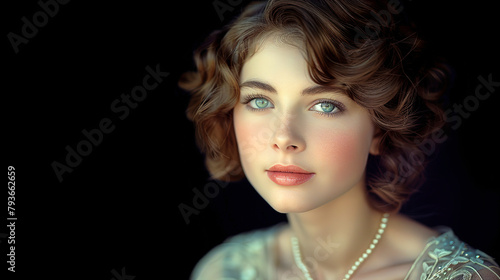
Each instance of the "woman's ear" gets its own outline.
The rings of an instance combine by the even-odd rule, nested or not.
[[[379,155],[380,153],[380,144],[382,137],[383,133],[381,129],[377,127],[376,127],[374,131],[374,136],[373,136],[369,152],[372,155]]]

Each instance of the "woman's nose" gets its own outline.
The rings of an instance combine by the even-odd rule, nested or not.
[[[287,153],[295,153],[300,152],[304,150],[306,145],[301,133],[301,129],[300,125],[294,117],[287,116],[282,118],[277,119],[277,124],[271,142],[272,147],[275,151],[279,151]]]

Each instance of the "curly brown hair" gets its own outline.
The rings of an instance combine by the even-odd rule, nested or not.
[[[439,63],[413,29],[400,16],[402,7],[397,0],[384,1],[348,0],[273,0],[268,2],[250,4],[236,20],[222,29],[212,33],[204,44],[195,52],[196,72],[187,73],[180,79],[179,86],[193,93],[187,111],[188,118],[194,122],[198,144],[206,156],[207,168],[214,178],[229,181],[244,177],[240,164],[232,117],[232,111],[239,98],[239,77],[242,66],[254,53],[266,35],[277,34],[285,41],[302,40],[304,46],[309,75],[316,84],[340,87],[353,100],[368,110],[380,134],[379,155],[369,157],[366,180],[371,206],[381,211],[396,212],[420,184],[426,156],[419,144],[444,125],[444,119],[439,100],[447,82],[448,70],[444,63]]]

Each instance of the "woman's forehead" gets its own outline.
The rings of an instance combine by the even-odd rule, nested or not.
[[[240,84],[250,79],[257,79],[271,81],[281,82],[284,80],[292,79],[296,80],[298,79],[312,82],[308,73],[308,64],[303,54],[302,50],[295,46],[278,41],[275,40],[275,37],[268,37],[259,47],[253,55],[247,59],[242,68],[240,74]]]

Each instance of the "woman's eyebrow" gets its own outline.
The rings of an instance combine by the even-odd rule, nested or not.
[[[257,81],[254,81],[250,80],[252,81],[247,81],[241,84],[240,83],[240,88],[246,87],[258,89],[266,91],[272,93],[277,93],[276,89],[275,89],[270,85],[269,84]]]
[[[342,91],[340,89],[335,87],[322,85],[316,85],[307,88],[302,91],[301,95],[311,95],[325,93],[329,93]]]
[[[314,85],[303,90],[301,94],[302,95],[311,95],[325,93],[334,92],[338,92],[339,90],[340,89],[334,87],[321,85]],[[266,91],[270,93],[277,94],[277,90],[275,88],[268,84],[263,82],[252,80],[240,84],[240,88],[246,87],[263,90]]]

